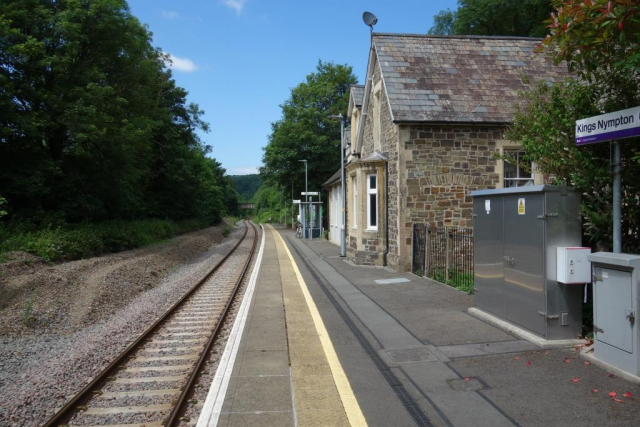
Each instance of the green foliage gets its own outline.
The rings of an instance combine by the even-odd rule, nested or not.
[[[454,35],[453,31],[453,26],[456,16],[456,12],[448,9],[447,10],[443,10],[433,17],[434,23],[430,29],[429,28],[428,34],[433,35]]]
[[[28,327],[32,327],[35,323],[34,309],[34,305],[33,296],[31,296],[24,302],[22,311],[21,315],[21,319],[23,324]]]
[[[259,175],[255,174],[250,174],[248,175],[232,175],[231,177],[235,185],[235,189],[239,195],[241,201],[246,202],[251,201],[258,190],[262,182]]]
[[[536,167],[544,174],[550,177],[558,184],[565,183],[577,189],[582,195],[581,209],[586,243],[601,249],[610,248],[612,239],[611,194],[612,179],[610,171],[610,148],[606,143],[575,147],[575,120],[599,114],[600,88],[569,79],[564,83],[550,86],[544,82],[539,83],[523,94],[524,105],[516,112],[513,125],[507,132],[506,137],[511,140],[520,141],[526,153],[525,158],[536,163]],[[624,251],[635,253],[640,252],[640,205],[637,198],[640,193],[640,165],[629,160],[640,155],[640,147],[637,143],[625,142],[623,146],[623,216],[622,223]]]
[[[308,160],[309,191],[319,191],[322,183],[338,169],[340,162],[340,122],[329,119],[330,115],[345,114],[348,107],[350,86],[358,82],[350,66],[320,61],[315,72],[308,75],[305,81],[292,89],[290,97],[281,106],[283,118],[272,124],[272,131],[267,145],[264,149],[263,161],[264,165],[260,170],[261,178],[275,186],[290,189],[293,181],[297,194],[305,188],[305,165],[298,160]]]
[[[36,228],[29,223],[21,224],[15,224],[7,228],[0,228],[0,254],[12,251],[24,251],[38,256],[49,262],[78,259],[105,253],[122,251],[152,244],[172,237],[178,234],[208,226],[209,224],[200,220],[186,220],[177,222],[168,220],[140,220],[138,221],[111,221],[94,224],[59,224]]]
[[[5,198],[1,197],[0,198],[0,219],[8,214],[7,210],[7,202]]]
[[[288,223],[290,223],[293,210],[290,200],[291,199],[290,192],[268,183],[263,183],[255,195],[253,199],[255,205],[254,210],[257,221],[264,223],[271,222],[278,222],[281,218],[284,222],[286,210],[286,218]],[[297,206],[295,210],[295,215],[297,215]]]
[[[454,11],[447,10],[439,12],[434,18],[434,24],[429,31],[429,34],[444,35],[475,35],[544,37],[548,32],[544,22],[549,16],[552,10],[551,0],[458,0],[458,9]]]
[[[177,86],[166,64],[168,57],[151,45],[151,32],[133,16],[125,0],[61,1],[27,0],[7,0],[0,3],[0,193],[8,200],[11,210],[8,216],[40,222],[52,216],[71,222],[150,218],[219,220],[225,210],[232,210],[237,197],[220,164],[206,156],[210,150],[198,137],[197,130],[207,132],[208,128],[197,105],[187,103],[185,90]]]
[[[636,0],[573,0],[563,1],[555,0],[554,5],[557,9],[548,22],[551,31],[540,48],[550,54],[556,62],[566,61],[570,70],[594,87],[599,93],[598,103],[600,111],[607,112],[636,106],[640,101],[639,97],[638,72],[640,68],[640,2]]]
[[[222,234],[225,238],[229,236],[232,230],[232,229],[229,225],[225,225],[222,230]]]
[[[449,279],[446,278],[446,269],[442,268],[432,268],[428,276],[434,280],[448,285],[469,294],[473,294],[474,278],[473,273],[466,273],[453,268],[449,270]]]

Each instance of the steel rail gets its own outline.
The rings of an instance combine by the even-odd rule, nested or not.
[[[81,406],[93,397],[93,391],[103,386],[114,371],[116,371],[121,364],[129,359],[132,354],[139,348],[140,344],[146,340],[193,294],[223,265],[243,242],[248,232],[247,220],[244,220],[245,229],[241,239],[213,268],[146,330],[113,361],[104,369],[46,422],[42,427],[55,427],[63,425],[73,416],[80,406]],[[254,248],[257,238],[257,232],[254,241]]]
[[[213,332],[193,369],[188,381],[183,388],[178,400],[164,425],[167,427],[178,425],[182,416],[186,410],[186,406],[196,381],[200,374],[203,366],[208,359],[211,350],[228,315],[232,305],[250,266],[256,249],[258,237],[256,227],[250,223],[254,230],[254,239],[252,247],[241,273],[237,280],[232,293],[217,323]]]

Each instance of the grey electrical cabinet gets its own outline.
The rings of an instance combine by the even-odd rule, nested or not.
[[[640,256],[636,255],[603,252],[599,252],[588,256],[592,266],[592,272],[594,303],[594,356],[599,359],[636,376],[640,376],[640,329],[637,325],[636,317],[640,308]]]
[[[549,340],[576,339],[582,332],[582,285],[564,284],[557,281],[557,247],[580,246],[581,242],[580,195],[566,187],[539,185],[472,192],[474,224],[474,303],[479,308]]]

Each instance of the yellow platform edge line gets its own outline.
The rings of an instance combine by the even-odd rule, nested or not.
[[[279,238],[282,243],[289,258],[310,312],[317,332],[319,337],[332,374],[333,378],[344,408],[351,426],[358,427],[364,427],[368,425],[341,364],[317,307],[310,294],[308,288],[286,243],[278,231],[273,226],[269,225],[271,229]]]

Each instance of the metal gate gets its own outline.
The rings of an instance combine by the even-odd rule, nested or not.
[[[472,293],[474,276],[473,247],[473,229],[456,227],[438,227],[422,224],[413,224],[413,261],[412,270],[415,274],[427,277],[452,286],[465,292]]]

